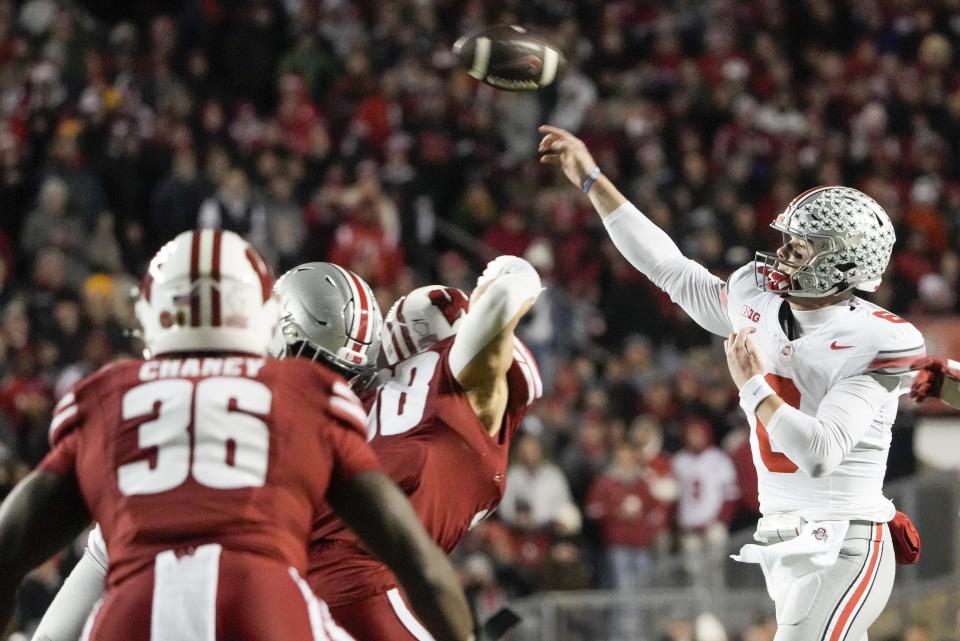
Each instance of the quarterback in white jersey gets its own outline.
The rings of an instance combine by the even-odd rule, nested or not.
[[[889,260],[894,242],[893,226],[883,209],[867,195],[848,187],[821,187],[798,195],[772,225],[784,234],[784,243],[775,254],[760,253],[725,282],[682,254],[674,242],[623,196],[601,172],[582,141],[561,129],[544,125],[541,163],[559,165],[569,180],[588,195],[618,250],[704,328],[726,338],[728,364],[751,428],[750,441],[757,472],[762,515],[755,538],[767,546],[746,545],[736,560],[761,564],[777,613],[777,641],[861,641],[888,599],[894,576],[894,544],[902,541],[909,526],[881,492],[898,397],[909,390],[910,363],[925,353],[922,335],[908,322],[852,294],[854,290],[875,291]]]

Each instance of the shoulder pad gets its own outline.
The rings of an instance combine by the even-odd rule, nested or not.
[[[926,354],[923,336],[915,326],[908,321],[880,308],[869,309],[870,322],[867,328],[874,338],[875,354],[866,369],[868,373],[897,376],[908,373],[912,362]]]

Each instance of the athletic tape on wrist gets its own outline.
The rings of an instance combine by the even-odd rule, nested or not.
[[[746,381],[739,391],[740,405],[748,415],[755,414],[757,406],[766,398],[776,393],[766,381],[763,375],[757,374]]]

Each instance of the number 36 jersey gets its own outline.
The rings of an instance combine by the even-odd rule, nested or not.
[[[230,550],[247,551],[279,560],[304,571],[311,524],[331,483],[380,466],[365,440],[362,406],[341,378],[304,359],[279,360],[221,355],[120,361],[84,379],[57,404],[50,431],[52,449],[40,467],[61,474],[74,474],[91,516],[100,523],[110,556],[109,585],[114,585],[151,565],[161,551],[217,543]]]
[[[760,507],[763,515],[794,512],[811,519],[862,519],[885,522],[895,515],[891,502],[883,496],[882,487],[893,422],[897,412],[899,396],[909,389],[909,363],[925,353],[923,337],[912,324],[869,302],[857,298],[817,310],[791,312],[801,330],[799,337],[790,341],[780,323],[781,306],[788,304],[777,295],[759,290],[755,284],[754,264],[750,264],[733,273],[726,289],[727,314],[735,332],[745,327],[757,328],[751,337],[767,368],[766,380],[786,403],[813,418],[832,389],[834,402],[838,400],[836,386],[846,379],[862,377],[867,385],[882,385],[886,393],[878,389],[879,406],[874,408],[873,418],[862,437],[848,432],[842,437],[855,442],[836,469],[818,478],[807,474],[779,448],[775,438],[753,414],[749,415],[752,455],[758,474]]]
[[[542,386],[534,359],[517,338],[514,343],[514,361],[507,374],[509,396],[499,432],[491,437],[477,416],[449,364],[449,354],[455,337],[450,337],[380,373],[379,385],[361,396],[368,411],[368,436],[384,470],[407,495],[430,536],[446,553],[451,551],[471,527],[493,512],[503,496],[510,444],[531,404],[542,395]],[[339,607],[384,592],[397,584],[391,572],[361,548],[357,539],[331,512],[318,520],[311,546],[307,579],[316,594],[332,607]]]

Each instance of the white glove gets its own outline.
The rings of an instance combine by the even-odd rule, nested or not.
[[[539,284],[539,276],[534,267],[527,261],[519,257],[508,255],[502,255],[489,262],[483,272],[479,277],[476,284],[477,289],[487,284],[494,279],[505,274],[526,272],[536,276]]]

